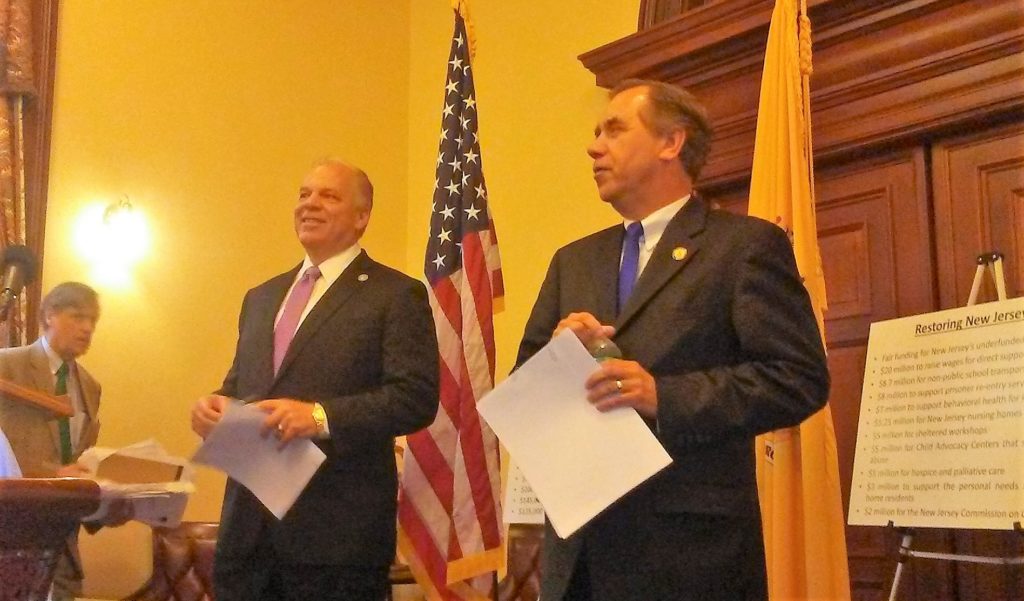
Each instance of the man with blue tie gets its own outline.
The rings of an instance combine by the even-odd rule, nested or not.
[[[587,382],[588,399],[601,411],[636,410],[674,459],[672,464],[619,500],[570,537],[562,540],[547,526],[541,568],[543,601],[745,601],[767,599],[764,553],[755,479],[754,437],[759,433],[798,424],[826,403],[829,379],[817,326],[785,233],[770,223],[713,209],[692,190],[710,149],[711,130],[705,110],[693,96],[678,87],[654,81],[627,80],[614,89],[588,149],[600,198],[620,214],[624,222],[572,243],[556,252],[525,330],[517,361],[521,365],[555,335],[568,328],[590,349],[612,338],[623,357],[604,360]]]
[[[385,598],[396,539],[397,473],[393,439],[428,426],[435,417],[438,405],[439,360],[432,316],[424,284],[370,259],[358,242],[368,225],[373,201],[373,188],[364,171],[336,159],[317,163],[301,183],[293,213],[295,233],[306,254],[300,265],[250,290],[243,301],[235,359],[218,393],[198,399],[192,411],[192,428],[204,438],[218,422],[232,399],[257,400],[256,406],[267,414],[263,425],[285,444],[296,438],[312,439],[328,457],[286,515],[279,521],[243,485],[229,479],[223,505],[214,576],[217,601],[274,601],[319,599],[327,601],[378,601]]]
[[[56,417],[42,409],[0,397],[0,428],[8,438],[15,457],[25,477],[82,477],[86,472],[75,463],[83,451],[96,444],[99,428],[100,384],[76,361],[89,349],[100,311],[97,293],[89,286],[76,282],[65,282],[56,286],[43,298],[40,309],[41,337],[31,345],[0,350],[0,378],[55,395],[68,395],[75,413],[71,418]],[[59,560],[55,574],[52,600],[57,601],[72,599],[80,593],[83,576],[75,532]]]

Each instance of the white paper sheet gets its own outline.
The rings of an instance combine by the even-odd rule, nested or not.
[[[283,449],[279,449],[279,440],[273,436],[261,437],[260,430],[266,414],[250,406],[231,404],[220,421],[214,428],[192,458],[194,462],[202,463],[221,470],[247,488],[279,519],[283,518],[326,458],[323,452],[309,439],[296,439],[289,442]]]
[[[170,455],[155,439],[147,439],[119,449],[103,447],[91,447],[82,453],[78,461],[101,486],[101,503],[97,511],[82,521],[104,521],[114,500],[125,499],[132,505],[132,519],[153,526],[174,527],[180,524],[190,493],[194,492],[194,469],[186,459]],[[101,462],[114,454],[160,462],[182,467],[177,481],[157,483],[132,483],[114,482],[96,477]]]
[[[572,332],[564,331],[480,401],[478,411],[497,435],[532,486],[556,532],[562,539],[569,536],[612,503],[671,463],[671,458],[639,415],[630,408],[601,413],[586,398],[585,381],[599,366]]]

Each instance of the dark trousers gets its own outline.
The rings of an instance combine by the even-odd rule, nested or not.
[[[585,544],[580,551],[580,552],[573,570],[572,576],[562,599],[562,601],[592,601],[593,597],[591,586]]]
[[[218,555],[215,562],[214,573],[215,598],[220,601],[383,601],[389,592],[388,567],[345,566],[326,564],[301,564],[285,563],[277,557],[269,543],[260,544],[253,556],[237,557]]]

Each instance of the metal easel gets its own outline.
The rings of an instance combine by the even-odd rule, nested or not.
[[[902,533],[898,562],[888,601],[896,601],[901,578],[904,567],[912,558],[931,559],[958,562],[1001,565],[1003,566],[1024,565],[1024,556],[1000,557],[918,551],[911,548],[914,535],[914,528],[896,528],[891,520],[888,525]],[[969,298],[965,306],[975,306],[984,275],[990,269],[996,288],[998,300],[1003,301],[1007,299],[1003,266],[1003,255],[996,251],[983,253],[977,257],[977,267]],[[1012,524],[1012,530],[1024,538],[1024,528],[1019,520]]]

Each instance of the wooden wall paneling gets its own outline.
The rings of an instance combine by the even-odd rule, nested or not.
[[[999,250],[1005,254],[1004,266],[1008,297],[1024,295],[1024,124],[1012,124],[937,142],[932,149],[933,157],[937,251],[939,256],[940,297],[943,308],[959,307],[966,303],[976,270],[975,255],[990,250]],[[958,579],[963,598],[1024,600],[1024,568],[1018,566],[1011,568],[962,564],[958,568]],[[960,553],[1003,556],[1024,554],[1024,537],[1007,532],[987,531],[958,531],[956,537],[956,548]],[[987,274],[979,301],[984,302],[997,298],[992,280]]]
[[[686,12],[700,7],[714,0],[641,0],[638,24],[638,30],[644,30]]]
[[[26,177],[26,219],[27,245],[43,265],[44,232],[48,184],[54,79],[55,74],[59,0],[32,0],[32,31],[35,54],[33,60],[35,94],[25,105],[24,118]],[[38,332],[38,324],[35,318],[41,296],[40,277],[36,282],[28,286],[26,332],[28,341],[34,340]]]
[[[968,299],[976,268],[975,256],[983,251],[999,250],[1005,254],[1004,264],[1008,296],[1013,297],[1024,295],[1024,125],[1016,124],[942,141],[934,145],[933,152],[937,252],[941,259],[939,272],[941,307],[946,308],[963,306]],[[980,301],[996,299],[991,279],[987,277]]]
[[[867,146],[900,142],[938,130],[946,130],[997,114],[1024,114],[1024,3],[1019,0],[809,0],[814,40],[814,74],[811,80],[816,159],[843,157]],[[599,84],[609,86],[626,77],[651,77],[685,85],[706,102],[716,127],[716,146],[705,169],[705,184],[735,183],[749,176],[764,48],[774,0],[720,0],[579,56],[582,63],[595,74]]]
[[[820,171],[816,180],[818,233],[828,298],[825,330],[833,381],[830,399],[836,432],[844,508],[848,507],[868,335],[871,322],[930,311],[935,305],[925,154],[922,148],[910,148],[896,154]],[[896,562],[896,542],[880,528],[847,527],[852,587],[859,599],[886,599]],[[951,591],[942,589],[949,580],[947,567],[923,566],[912,579],[940,583],[928,589],[927,596],[903,599],[952,599]],[[952,550],[947,540],[944,547]]]
[[[823,170],[817,176],[817,207],[818,233],[829,304],[825,327],[830,371],[833,379],[830,401],[836,430],[844,508],[848,506],[868,332],[871,322],[931,311],[936,305],[925,150],[921,148],[909,148],[884,157]],[[858,599],[865,601],[886,599],[896,564],[898,540],[881,528],[847,528],[852,584]],[[904,594],[903,601],[953,599],[950,565],[916,565],[907,588],[921,592]],[[747,212],[748,189],[736,188],[708,196],[723,209],[742,214]],[[942,531],[923,535],[930,547],[953,551],[950,532]]]

